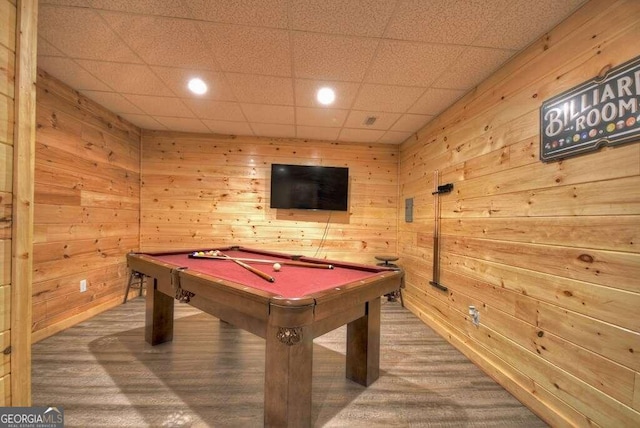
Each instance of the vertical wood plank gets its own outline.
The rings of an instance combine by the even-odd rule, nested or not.
[[[11,405],[16,406],[31,406],[31,341],[33,240],[33,210],[35,147],[35,89],[37,58],[37,1],[22,0],[17,3],[16,60],[14,151],[12,259],[11,334]]]
[[[10,333],[11,323],[11,293],[12,249],[13,179],[14,155],[13,151],[14,139],[14,130],[15,54],[16,8],[14,3],[0,0],[0,16],[3,24],[0,28],[0,169],[2,171],[0,179],[0,306],[2,313],[2,321],[0,327],[0,334]],[[11,404],[11,392],[10,359],[8,364],[2,364],[0,371],[0,406],[7,406]]]

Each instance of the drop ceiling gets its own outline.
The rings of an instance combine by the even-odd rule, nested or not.
[[[38,63],[42,69],[127,120],[144,129],[361,142],[401,143],[519,52],[576,10],[585,1],[581,0],[139,0],[39,0]],[[316,91],[325,85],[334,88],[337,100],[326,108],[316,101]],[[198,97],[187,90],[187,79],[198,76],[210,86],[207,93]]]

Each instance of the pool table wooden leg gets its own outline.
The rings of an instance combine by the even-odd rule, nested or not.
[[[174,306],[174,298],[157,290],[157,279],[153,278],[153,288],[147,289],[146,298],[145,329],[145,340],[152,345],[155,345],[173,340]]]
[[[380,329],[381,299],[377,298],[366,303],[367,307],[364,316],[347,324],[346,378],[365,386],[368,386],[378,379],[379,375],[380,351]]]
[[[264,427],[311,427],[312,391],[312,361],[313,341],[311,330],[308,326],[292,328],[283,328],[269,324],[266,334],[265,400]]]

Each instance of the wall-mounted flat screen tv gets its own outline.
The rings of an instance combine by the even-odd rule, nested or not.
[[[270,208],[297,209],[348,211],[348,168],[344,167],[310,166],[281,164],[272,164],[271,175],[271,195]]]

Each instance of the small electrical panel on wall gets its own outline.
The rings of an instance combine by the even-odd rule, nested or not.
[[[410,223],[413,221],[413,198],[409,198],[405,199],[405,222]]]

